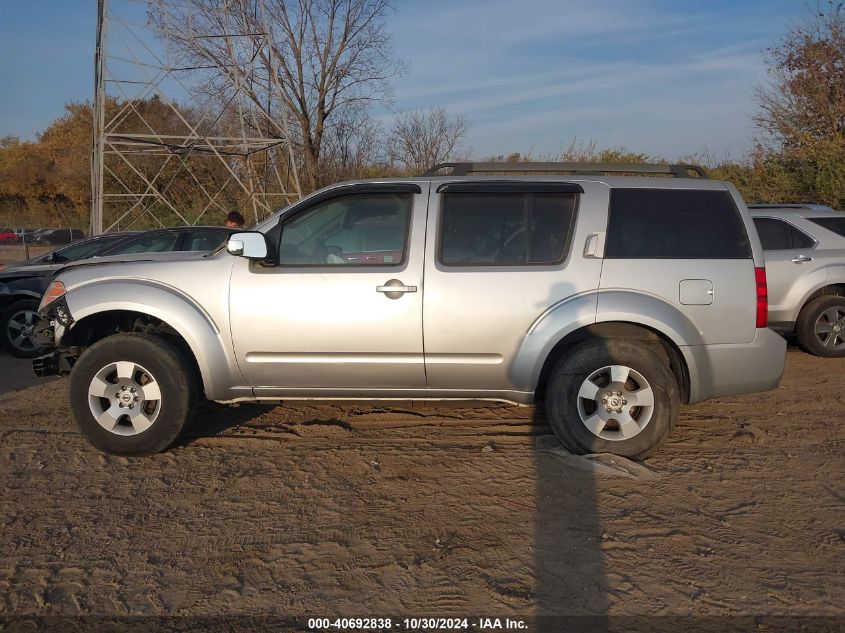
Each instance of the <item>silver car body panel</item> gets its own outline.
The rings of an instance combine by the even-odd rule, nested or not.
[[[231,287],[232,325],[231,335],[238,362],[247,381],[254,386],[256,395],[266,397],[281,396],[293,389],[322,385],[343,389],[413,389],[426,387],[422,328],[423,266],[428,185],[421,194],[414,194],[406,261],[400,266],[360,266],[268,267],[239,258],[233,267]],[[393,279],[418,289],[394,300],[376,289]]]
[[[689,404],[717,397],[765,391],[776,387],[784,370],[785,363],[786,343],[784,339],[768,328],[756,329],[755,339],[747,343],[688,346],[682,347],[681,351],[685,358],[690,376],[690,387]]]
[[[433,186],[429,207],[429,224],[426,242],[425,295],[423,314],[427,377],[430,388],[487,388],[532,392],[548,351],[570,331],[595,322],[596,300],[602,262],[600,258],[582,256],[589,235],[605,231],[609,188],[602,182],[578,182],[585,190],[576,213],[576,222],[568,253],[562,264],[550,266],[500,266],[446,267],[438,262],[436,253],[443,196]]]
[[[574,331],[596,323],[621,321],[641,325],[667,337],[684,357],[690,379],[690,401],[775,386],[782,372],[784,350],[781,339],[755,327],[754,267],[763,265],[762,249],[744,204],[730,184],[704,180],[580,176],[518,178],[522,180],[578,183],[583,188],[568,252],[562,264],[549,266],[446,267],[436,259],[443,182],[469,180],[453,177],[367,181],[367,185],[416,182],[423,192],[414,196],[406,261],[401,266],[343,267],[334,266],[288,267],[269,266],[219,251],[211,255],[171,254],[173,261],[141,261],[73,267],[60,275],[67,288],[66,302],[75,321],[107,310],[133,310],[162,319],[183,336],[196,357],[207,398],[220,401],[298,399],[476,399],[531,403],[544,363],[554,346]],[[610,260],[602,257],[612,187],[656,187],[731,191],[751,242],[752,258],[745,260]],[[419,290],[392,299],[375,289],[394,279]],[[274,227],[289,208],[258,225],[265,232]],[[346,183],[316,193],[350,186]],[[294,206],[308,206],[308,197]]]
[[[184,338],[196,358],[207,397],[216,400],[229,400],[252,396],[252,391],[238,368],[231,342],[229,319],[229,280],[233,264],[238,260],[224,252],[211,257],[198,256],[192,253],[183,253],[181,258],[169,253],[167,257],[134,262],[99,263],[73,267],[59,276],[68,291],[64,298],[76,323],[91,315],[111,311],[132,311],[150,315],[167,323]]]

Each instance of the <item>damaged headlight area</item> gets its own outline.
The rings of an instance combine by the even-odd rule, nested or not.
[[[48,348],[56,346],[57,333],[60,337],[62,332],[71,325],[74,321],[65,299],[66,289],[62,281],[54,280],[50,285],[43,296],[38,309],[38,318],[34,325],[33,340],[41,347]],[[56,375],[64,375],[70,372],[78,352],[69,350],[59,349],[33,360],[33,369],[36,375],[40,377]]]
[[[66,289],[62,281],[54,280],[50,285],[42,298],[38,311],[39,315],[46,319],[53,319],[63,327],[67,327],[73,323],[73,319],[69,309],[65,300]]]

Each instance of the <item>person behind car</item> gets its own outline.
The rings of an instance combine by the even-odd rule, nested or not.
[[[240,212],[236,211],[230,211],[227,215],[224,226],[228,228],[243,228],[245,225],[245,220],[243,216]]]

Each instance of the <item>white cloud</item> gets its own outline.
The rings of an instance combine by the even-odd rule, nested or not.
[[[766,79],[760,50],[776,38],[775,27],[780,24],[767,14],[765,1],[755,11],[743,10],[732,16],[700,6],[668,4],[658,7],[655,2],[610,0],[592,5],[546,0],[511,2],[492,0],[441,4],[428,2],[401,6],[394,25],[398,53],[411,62],[412,74],[395,82],[396,110],[444,105],[450,112],[467,116],[474,123],[467,142],[480,156],[534,148],[537,153],[554,152],[573,137],[594,138],[603,145],[627,145],[630,149],[675,157],[708,149],[719,155],[729,148],[741,154],[753,135],[749,114],[754,110],[753,87]]]

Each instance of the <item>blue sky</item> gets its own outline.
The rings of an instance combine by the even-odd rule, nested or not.
[[[394,111],[443,105],[453,114],[462,114],[473,122],[466,143],[476,157],[519,151],[540,154],[558,151],[573,139],[594,140],[602,147],[619,146],[672,159],[706,150],[717,160],[727,153],[738,159],[750,146],[753,138],[754,86],[767,81],[761,51],[783,35],[791,23],[807,14],[804,0],[603,0],[599,1],[535,0],[400,0],[388,20],[397,55],[409,64],[410,72],[394,81]],[[0,136],[12,134],[31,139],[62,111],[65,101],[91,99],[96,0],[0,0],[0,70],[3,80],[0,96]],[[375,114],[388,122],[391,113],[381,110]]]

